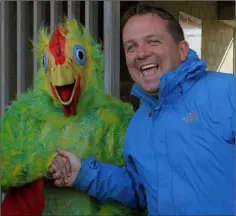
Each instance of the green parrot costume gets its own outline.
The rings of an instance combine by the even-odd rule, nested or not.
[[[144,212],[128,208],[118,203],[106,202],[99,201],[73,188],[56,188],[51,181],[46,178],[48,168],[56,154],[56,149],[60,147],[70,151],[83,159],[93,154],[99,161],[121,165],[124,164],[122,154],[125,131],[133,114],[132,106],[110,96],[106,93],[103,83],[103,57],[101,48],[92,38],[82,25],[74,20],[66,20],[57,27],[52,35],[48,34],[45,28],[40,29],[38,42],[35,46],[40,63],[40,67],[34,88],[25,93],[20,95],[18,99],[14,101],[1,119],[1,186],[3,191],[8,189],[26,187],[36,181],[43,181],[43,190],[45,199],[42,215],[81,215],[140,215]]]

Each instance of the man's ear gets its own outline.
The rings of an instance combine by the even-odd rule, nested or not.
[[[189,49],[189,45],[187,41],[185,40],[184,40],[180,42],[179,45],[180,58],[181,62],[185,61],[187,57]]]

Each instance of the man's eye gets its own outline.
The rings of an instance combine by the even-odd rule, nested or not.
[[[157,44],[161,42],[158,40],[153,39],[148,41],[150,45],[151,44]]]
[[[132,51],[133,50],[135,46],[133,45],[131,45],[127,47],[127,51]]]

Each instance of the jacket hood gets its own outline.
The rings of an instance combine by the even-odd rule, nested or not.
[[[194,50],[190,49],[189,50],[188,55],[185,61],[182,63],[176,68],[162,75],[160,79],[160,86],[158,92],[158,98],[166,97],[168,95],[178,86],[182,86],[180,87],[184,90],[186,90],[187,85],[186,84],[188,80],[193,80],[198,77],[202,75],[206,72],[206,68],[207,68],[206,62],[200,59],[199,58]],[[135,96],[143,100],[155,102],[158,99],[153,96],[149,95],[143,91],[140,86],[136,83],[133,84],[131,91],[131,95]]]

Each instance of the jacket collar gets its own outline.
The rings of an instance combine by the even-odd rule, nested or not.
[[[160,87],[158,93],[156,97],[148,94],[143,91],[139,85],[135,83],[132,88],[131,91],[131,95],[135,96],[141,99],[142,101],[152,103],[150,104],[155,105],[158,101],[166,99],[171,96],[172,98],[178,92],[182,92],[182,93],[188,89],[196,80],[206,72],[206,66],[207,68],[206,62],[202,60],[197,56],[196,52],[191,49],[190,49],[188,53],[187,59],[176,68],[173,70],[166,73],[161,76],[160,81]]]

